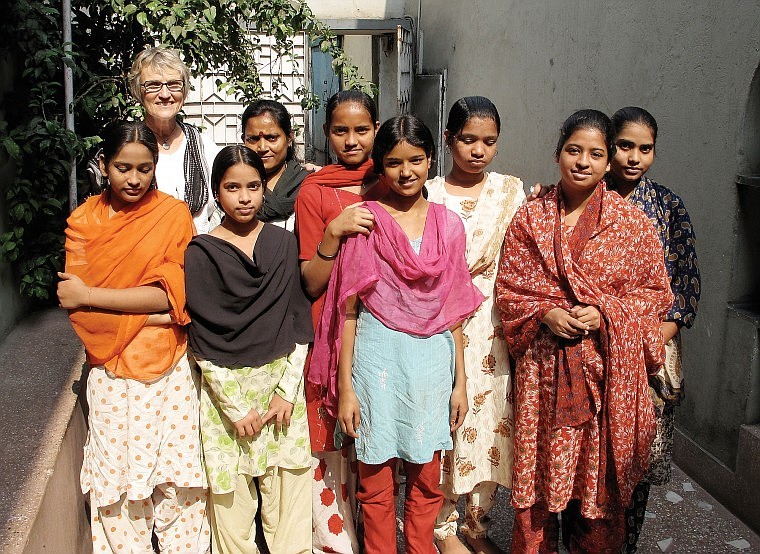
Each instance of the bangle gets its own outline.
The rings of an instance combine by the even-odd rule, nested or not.
[[[88,287],[88,307],[91,311],[92,306],[91,299],[91,292],[92,288],[90,287]]]
[[[339,252],[339,249],[335,254],[329,255],[327,255],[321,252],[321,247],[322,243],[320,242],[317,247],[316,252],[318,256],[322,259],[326,261],[330,261],[334,260],[337,256]]]

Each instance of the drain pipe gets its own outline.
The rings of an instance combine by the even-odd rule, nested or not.
[[[73,72],[71,67],[65,62],[63,66],[64,77],[65,128],[69,131],[74,132],[73,91]],[[71,18],[71,0],[62,0],[62,16],[63,46],[66,57],[69,61],[73,61],[70,55],[72,43]],[[77,206],[76,162],[76,158],[72,157],[70,161],[69,184],[68,189],[69,211],[72,212]]]

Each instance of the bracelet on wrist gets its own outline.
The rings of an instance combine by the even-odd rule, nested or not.
[[[330,261],[334,260],[337,256],[339,251],[336,251],[335,254],[329,255],[327,255],[321,252],[321,247],[322,243],[320,242],[317,247],[316,252],[318,256],[322,259],[326,261]]]

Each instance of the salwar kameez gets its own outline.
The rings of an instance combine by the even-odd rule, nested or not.
[[[649,492],[651,485],[664,485],[670,481],[674,426],[674,412],[684,395],[683,375],[681,361],[681,327],[690,328],[696,316],[701,290],[701,284],[696,252],[694,231],[683,200],[669,189],[646,177],[642,178],[629,197],[629,201],[644,211],[653,225],[662,245],[664,262],[670,279],[670,286],[674,296],[673,304],[664,320],[676,323],[679,328],[675,335],[666,345],[666,361],[657,373],[649,378],[656,419],[656,434],[653,442],[648,473],[635,490],[629,508],[626,513],[627,529],[627,550],[628,554],[636,552],[636,544],[644,519]],[[611,189],[615,190],[614,176],[609,175]]]
[[[324,401],[327,391],[323,387],[307,380],[305,386],[307,409],[313,458],[314,476],[312,504],[314,524],[313,549],[316,554],[329,553],[352,554],[360,552],[356,534],[356,518],[358,511],[356,496],[358,477],[355,452],[353,442],[337,449],[334,443],[336,419],[325,410]],[[363,196],[340,188],[367,184],[376,178],[372,170],[372,161],[368,161],[353,170],[338,164],[331,164],[308,176],[304,181],[295,203],[295,230],[299,243],[299,261],[304,262],[314,258],[319,244],[329,223],[347,207],[363,200]],[[315,328],[323,310],[324,293],[312,302],[312,321]],[[376,184],[367,191],[366,198],[376,198],[380,187]],[[305,373],[308,377],[310,363],[307,359]]]
[[[308,317],[309,306],[301,287],[296,257],[297,246],[294,234],[266,222],[260,230],[252,252],[243,252],[233,243],[213,235],[198,236],[189,244],[186,254],[188,311],[193,318],[189,330],[190,343],[203,378],[200,414],[202,444],[209,484],[210,519],[214,537],[214,550],[220,553],[259,552],[255,542],[255,516],[260,514],[266,541],[270,551],[306,554],[311,551],[311,511],[308,493],[311,482],[309,436],[303,382],[303,369],[309,342],[314,335]],[[291,405],[289,422],[263,421],[275,397]],[[261,427],[251,436],[239,436],[235,423],[257,413]],[[262,499],[259,507],[254,479],[258,481]]]
[[[184,251],[194,232],[192,220],[185,204],[159,191],[150,190],[137,202],[113,213],[107,192],[89,199],[70,215],[66,232],[66,271],[78,275],[87,286],[114,289],[127,289],[147,285],[159,286],[166,294],[173,324],[147,326],[148,314],[81,308],[70,312],[71,323],[84,344],[91,369],[87,386],[89,431],[80,478],[81,490],[90,496],[94,551],[99,552],[152,552],[151,535],[155,531],[162,552],[205,553],[211,539],[206,516],[206,482],[202,464],[198,416],[199,400],[198,386],[188,364],[184,281]]]
[[[465,521],[461,532],[473,538],[486,537],[490,520],[486,517],[493,504],[498,486],[511,487],[513,452],[513,415],[511,371],[507,347],[494,301],[494,287],[503,238],[510,221],[525,199],[521,181],[514,177],[490,172],[478,198],[455,196],[446,191],[444,178],[438,177],[426,183],[429,201],[441,203],[460,217],[466,231],[466,258],[473,282],[484,295],[485,300],[474,314],[463,323],[465,368],[469,409],[463,424],[453,435],[453,448],[445,452],[442,458],[441,488],[445,495],[445,500],[437,521],[435,535],[439,541],[456,534],[459,515],[455,506],[461,494],[466,494]]]
[[[574,228],[564,226],[564,209],[560,189],[519,209],[507,232],[497,283],[497,299],[508,345],[517,362],[515,377],[515,462],[513,474],[512,505],[520,511],[537,506],[553,514],[566,510],[571,502],[577,503],[578,517],[587,520],[605,519],[613,527],[646,469],[655,428],[647,375],[657,371],[665,358],[659,326],[672,301],[659,243],[650,223],[641,212],[610,191],[602,183],[598,185]],[[600,329],[571,341],[555,336],[541,320],[554,307],[568,310],[577,305],[593,305],[601,315]],[[622,548],[622,534],[606,533],[608,543],[598,548]],[[520,545],[520,527],[516,527],[515,542]]]

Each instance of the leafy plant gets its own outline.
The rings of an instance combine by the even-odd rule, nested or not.
[[[17,176],[4,193],[8,215],[8,230],[0,236],[0,258],[15,263],[22,295],[39,300],[49,299],[56,280],[56,273],[63,265],[63,233],[67,209],[68,177],[72,160],[81,165],[100,139],[98,134],[110,121],[139,115],[139,110],[127,91],[125,77],[136,54],[146,46],[161,43],[179,49],[195,75],[223,66],[226,80],[216,82],[222,90],[233,93],[241,102],[253,101],[264,93],[256,62],[261,34],[273,37],[275,60],[290,62],[279,66],[296,66],[293,37],[302,31],[333,57],[333,65],[349,87],[375,92],[373,86],[359,77],[357,70],[341,49],[337,37],[316,18],[303,0],[72,0],[72,40],[70,55],[63,50],[59,0],[17,0],[7,8],[0,25],[4,40],[0,53],[13,68],[14,89],[3,98],[7,121],[0,123],[0,153],[15,162]],[[62,68],[65,62],[74,74],[76,134],[66,130]],[[296,91],[306,109],[316,106],[317,98],[303,86]],[[78,171],[80,197],[91,193],[83,171]],[[276,72],[272,93],[276,98],[284,86],[284,75]]]

